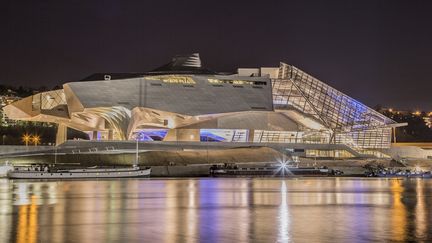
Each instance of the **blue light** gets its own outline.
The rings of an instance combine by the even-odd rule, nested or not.
[[[141,130],[139,133],[139,141],[162,141],[166,135],[168,131],[164,129],[150,129],[146,130]]]
[[[201,129],[200,132],[200,141],[211,142],[220,142],[225,141],[225,138],[222,137],[214,134],[214,133],[209,130],[203,129]]]

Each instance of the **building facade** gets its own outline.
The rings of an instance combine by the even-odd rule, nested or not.
[[[5,111],[9,118],[20,120],[51,122],[59,124],[57,142],[60,143],[66,139],[66,128],[70,127],[88,133],[91,140],[132,140],[172,142],[213,142],[240,143],[282,144],[288,148],[305,146],[304,152],[307,157],[348,157],[362,155],[385,156],[380,151],[390,147],[392,128],[401,125],[291,65],[280,63],[279,67],[259,68],[239,68],[236,74],[220,74],[203,68],[198,53],[187,56],[177,56],[169,63],[150,72],[131,74],[95,74],[82,81],[65,83],[62,89],[40,93],[23,99],[5,107]],[[340,145],[340,149],[334,146],[330,149],[323,149],[329,144]]]

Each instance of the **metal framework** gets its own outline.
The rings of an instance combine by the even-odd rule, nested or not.
[[[355,148],[364,149],[386,148],[390,146],[391,140],[391,125],[397,123],[339,91],[313,77],[293,66],[281,62],[278,78],[272,80],[274,105],[275,109],[284,110],[295,109],[311,116],[320,121],[330,132],[330,141],[334,143],[343,144],[349,144]]]
[[[58,89],[60,90],[55,90],[51,91],[43,92],[36,95],[32,96],[32,109],[33,111],[40,110],[50,110],[60,105],[65,105],[67,104],[65,95],[63,89]]]

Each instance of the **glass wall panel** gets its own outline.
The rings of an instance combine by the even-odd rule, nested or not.
[[[305,73],[296,67],[281,63],[278,79],[272,79],[273,99],[275,109],[295,109],[312,116],[319,120],[333,134],[331,142],[346,144],[351,146],[355,149],[384,148],[390,147],[391,139],[391,129],[389,125],[395,124],[395,122],[374,110],[366,106],[337,90]]]

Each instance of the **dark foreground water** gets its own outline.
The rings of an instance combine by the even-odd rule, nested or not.
[[[66,181],[13,181],[5,179],[0,180],[0,242],[163,242],[346,242],[432,240],[432,180],[412,179],[399,180],[395,179],[350,179],[344,178],[280,179],[247,179],[243,178],[221,179],[145,179]]]

